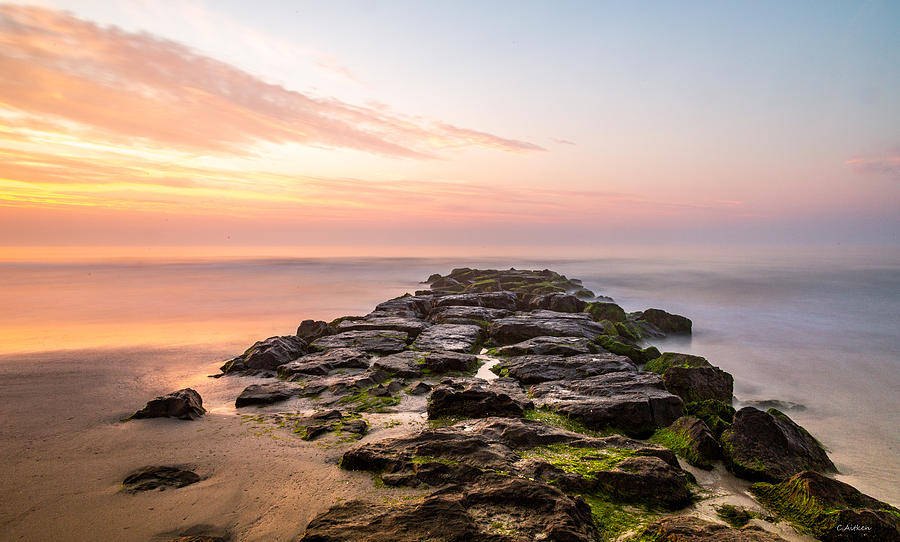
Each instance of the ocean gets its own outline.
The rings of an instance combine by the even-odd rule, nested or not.
[[[128,379],[136,394],[144,388],[161,389],[207,374],[215,364],[267,336],[294,333],[300,320],[367,314],[378,302],[424,287],[418,283],[433,273],[445,274],[455,267],[552,269],[582,281],[589,290],[612,297],[629,312],[654,306],[690,317],[694,323],[693,337],[656,343],[660,349],[702,355],[735,376],[736,405],[773,398],[798,404],[786,412],[825,444],[843,479],[871,496],[900,505],[900,288],[900,250],[833,246],[823,249],[675,248],[628,248],[480,250],[476,256],[459,249],[446,256],[415,256],[441,253],[436,249],[409,249],[405,255],[363,257],[320,255],[316,251],[285,248],[242,256],[239,251],[217,257],[214,251],[147,251],[122,257],[69,250],[64,256],[0,258],[0,370],[6,397],[16,396],[17,406],[4,408],[4,416],[28,416],[28,402],[48,399],[22,391],[26,374],[39,374],[42,365],[65,363],[67,370],[103,374],[107,361],[115,356],[117,363],[109,366],[110,378]],[[6,419],[21,432],[30,426]]]

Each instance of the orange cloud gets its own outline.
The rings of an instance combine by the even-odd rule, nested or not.
[[[93,139],[120,142],[135,139],[157,146],[203,152],[250,154],[254,142],[299,143],[313,146],[354,149],[388,156],[431,157],[436,149],[475,146],[516,152],[545,150],[535,144],[437,122],[395,114],[383,110],[349,104],[333,98],[314,97],[268,83],[233,66],[202,55],[184,45],[145,34],[130,33],[114,27],[103,27],[54,10],[0,5],[0,107],[40,119],[62,119],[93,130]],[[331,69],[343,69],[336,61],[328,63]]]

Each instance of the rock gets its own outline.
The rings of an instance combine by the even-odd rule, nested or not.
[[[715,437],[718,439],[723,431],[730,428],[736,410],[731,405],[721,401],[709,400],[704,401],[690,402],[685,404],[684,410],[687,415],[696,417],[702,420],[707,426]]]
[[[683,505],[690,497],[685,476],[672,452],[660,447],[619,436],[596,438],[556,428],[538,421],[493,417],[477,420],[468,420],[446,427],[421,432],[412,436],[362,444],[345,452],[341,462],[342,468],[381,472],[385,484],[410,486],[473,483],[492,477],[495,470],[515,476],[551,481],[563,490],[593,493],[601,492],[621,500],[636,501],[673,508]]]
[[[515,387],[497,381],[488,382],[478,379],[445,379],[432,391],[427,408],[428,418],[432,419],[447,416],[481,417],[496,416],[508,416],[519,417],[523,415],[526,408],[534,406],[522,396],[521,392],[516,393]]]
[[[185,388],[163,396],[157,397],[146,404],[144,408],[131,415],[128,419],[138,419],[164,417],[170,417],[188,420],[195,420],[206,412],[202,405],[202,398],[196,391],[190,388]]]
[[[684,415],[667,428],[659,429],[654,435],[651,440],[671,449],[684,458],[692,465],[706,469],[712,469],[712,461],[721,457],[721,452],[718,442],[704,422],[697,418]]]
[[[505,345],[518,343],[533,338],[543,336],[555,336],[582,337],[593,340],[604,333],[603,326],[593,321],[585,314],[561,313],[541,310],[500,319],[494,321],[491,326],[491,334],[496,344]]]
[[[371,356],[363,350],[358,348],[336,348],[304,355],[296,360],[277,367],[277,373],[280,378],[289,378],[295,375],[325,375],[338,368],[355,368],[364,369],[369,367]]]
[[[375,359],[371,368],[378,370],[383,371],[391,375],[402,378],[413,378],[421,376],[425,358],[421,352],[413,351],[405,351]]]
[[[449,372],[471,372],[478,366],[478,358],[474,355],[455,352],[440,351],[434,352],[412,351],[405,351],[377,359],[373,364],[373,368],[382,370],[389,374],[403,378],[413,378],[428,374],[443,374]]]
[[[522,342],[496,349],[496,354],[500,356],[518,356],[534,354],[539,355],[562,355],[560,356],[595,353],[600,349],[589,339],[582,337],[557,337],[547,336],[545,337],[535,337]]]
[[[373,313],[382,313],[386,315],[401,317],[422,319],[426,318],[432,309],[433,299],[431,295],[421,296],[411,296],[407,295],[383,302],[377,305]]]
[[[380,505],[359,501],[338,505],[313,519],[301,540],[307,542],[343,541],[398,542],[428,541],[439,542],[463,542],[475,540],[502,542],[537,540],[577,542],[593,542],[596,536],[589,506],[579,497],[571,497],[548,485],[524,479],[499,476],[494,480],[467,486],[455,486],[436,492],[420,501],[395,505]]]
[[[276,336],[256,343],[242,354],[226,363],[222,368],[223,373],[252,370],[275,370],[278,366],[289,362],[306,353],[307,344],[302,338],[295,336]]]
[[[482,339],[483,332],[481,327],[474,325],[452,324],[436,324],[421,333],[413,344],[414,348],[425,351],[445,351],[471,353]]]
[[[664,333],[669,334],[691,334],[692,328],[692,324],[691,320],[683,316],[669,313],[663,310],[651,308],[644,310],[638,319],[647,322]]]
[[[498,292],[471,293],[443,296],[437,299],[434,304],[435,309],[442,307],[455,306],[464,306],[483,307],[495,309],[500,309],[512,311],[516,309],[518,304],[518,299],[515,293],[508,291],[496,291]]]
[[[537,296],[532,299],[527,306],[532,310],[539,309],[544,309],[558,312],[577,313],[583,312],[588,304],[574,295],[557,292]]]
[[[229,538],[227,537],[212,536],[200,535],[190,535],[181,537],[169,539],[168,542],[228,542]]]
[[[608,320],[614,322],[625,322],[627,317],[625,311],[617,304],[610,302],[594,302],[586,304],[584,311],[591,315],[592,319],[596,321]]]
[[[668,517],[652,522],[640,534],[640,540],[648,542],[719,542],[723,541],[736,542],[785,542],[785,540],[777,535],[767,532],[756,526],[748,526],[741,529],[737,529],[691,516],[679,516],[675,517]]]
[[[526,385],[556,380],[576,380],[613,372],[625,372],[636,373],[636,368],[627,358],[604,352],[600,354],[585,354],[566,357],[555,355],[532,355],[515,357],[498,363],[490,369],[499,375],[513,378]]]
[[[310,342],[322,336],[332,334],[336,331],[325,322],[313,320],[303,320],[297,330],[297,336],[308,342]]]
[[[804,471],[779,484],[756,483],[749,489],[763,505],[781,518],[790,521],[802,530],[809,532],[823,542],[867,540],[877,541],[900,540],[900,510],[860,492],[848,484],[827,477],[813,471]]]
[[[623,342],[617,337],[603,335],[596,338],[595,342],[606,351],[620,355],[626,356],[636,364],[643,364],[653,359],[657,358],[660,354],[657,348],[652,346],[644,348],[643,349],[631,344]]]
[[[316,350],[326,350],[338,348],[356,348],[372,354],[392,354],[406,349],[408,335],[404,332],[385,330],[362,330],[360,331],[348,331],[320,338],[312,342],[310,346]]]
[[[806,405],[794,402],[770,399],[768,400],[752,400],[743,402],[743,406],[751,406],[761,410],[766,410],[771,408],[775,408],[781,411],[802,411],[806,410]]]
[[[332,432],[349,433],[360,437],[367,432],[368,424],[360,415],[351,413],[346,415],[337,410],[331,410],[317,412],[310,416],[303,418],[294,421],[294,432],[299,434],[303,440],[311,441],[326,433]]]
[[[610,427],[618,428],[630,435],[648,436],[658,428],[668,426],[680,416],[683,404],[681,399],[666,391],[660,376],[650,373],[615,372],[572,381],[554,381],[537,384],[532,388],[536,403],[578,420],[591,428],[600,430]]]
[[[422,395],[427,393],[431,391],[432,386],[426,383],[419,381],[408,388],[408,393],[412,395]]]
[[[716,400],[728,403],[732,402],[733,392],[733,376],[717,367],[701,368],[691,368],[671,367],[662,376],[667,390],[679,396],[686,402],[709,400]]]
[[[146,491],[156,489],[162,491],[169,488],[180,488],[200,481],[201,477],[194,472],[175,466],[147,466],[136,470],[127,475],[123,481],[123,485],[126,490],[132,492]]]
[[[703,357],[694,355],[671,352],[665,352],[655,359],[648,361],[644,367],[644,370],[660,374],[664,374],[666,370],[673,367],[686,368],[709,368],[714,367]]]
[[[752,407],[746,407],[737,411],[731,428],[722,434],[720,440],[726,465],[737,476],[752,480],[774,482],[785,480],[804,470],[814,470],[822,472],[837,472],[835,467],[820,444],[804,429],[778,410],[774,409],[764,412]]]
[[[339,323],[337,327],[338,332],[369,330],[388,330],[405,332],[410,338],[414,338],[427,328],[430,324],[422,320],[396,316],[382,316],[380,312],[375,312],[360,320],[346,320]]]
[[[467,324],[484,326],[494,320],[511,315],[511,311],[503,309],[497,309],[473,306],[460,306],[450,305],[436,308],[431,314],[429,318],[431,322],[436,323]]]
[[[283,382],[270,382],[272,383],[254,384],[246,387],[236,399],[234,404],[238,408],[253,405],[266,405],[303,395],[304,391],[302,387],[296,385]]]

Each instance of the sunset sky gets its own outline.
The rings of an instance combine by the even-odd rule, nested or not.
[[[0,4],[0,245],[120,245],[593,244],[607,242],[842,242],[900,245],[900,2],[793,2],[274,2],[149,0]]]

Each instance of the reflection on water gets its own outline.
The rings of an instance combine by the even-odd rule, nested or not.
[[[207,344],[220,351],[237,352],[256,340],[277,334],[293,333],[301,319],[330,319],[343,315],[367,313],[380,301],[421,287],[418,282],[434,272],[445,273],[454,267],[550,268],[583,280],[586,287],[613,297],[628,311],[655,306],[692,317],[695,333],[691,339],[671,339],[659,344],[661,349],[700,354],[735,375],[735,395],[744,401],[778,399],[804,404],[808,409],[790,414],[830,446],[834,460],[848,481],[882,498],[900,503],[900,432],[894,423],[900,413],[900,337],[900,259],[896,251],[869,252],[860,250],[790,251],[637,250],[633,249],[611,252],[585,250],[561,256],[541,252],[541,258],[467,256],[432,258],[290,257],[286,254],[220,257],[202,252],[195,259],[183,251],[178,258],[155,257],[58,259],[19,257],[0,263],[0,354],[102,347],[131,348]],[[4,355],[1,365],[18,358]]]

